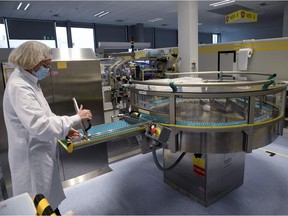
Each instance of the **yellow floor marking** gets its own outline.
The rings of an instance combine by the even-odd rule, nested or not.
[[[266,152],[267,151],[271,153],[275,153],[273,154],[281,156],[288,158],[288,155],[283,154],[276,152],[266,149],[262,148],[258,148],[261,150]]]

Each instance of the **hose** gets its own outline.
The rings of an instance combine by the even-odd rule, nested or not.
[[[184,156],[185,156],[186,152],[183,152],[175,162],[174,164],[173,164],[169,167],[165,168],[162,166],[161,165],[158,160],[157,158],[156,151],[156,146],[153,146],[152,149],[153,158],[154,162],[157,167],[158,168],[162,171],[168,171],[172,169],[177,166]]]

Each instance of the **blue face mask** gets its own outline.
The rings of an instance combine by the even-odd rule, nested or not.
[[[31,73],[39,79],[37,80],[41,80],[45,78],[46,78],[49,73],[49,68],[44,68],[46,67],[41,66],[38,71],[34,72]]]

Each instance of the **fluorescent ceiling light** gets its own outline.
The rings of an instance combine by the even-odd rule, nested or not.
[[[214,7],[218,6],[223,5],[235,2],[235,0],[222,0],[224,1],[216,2],[209,5]]]
[[[157,18],[149,20],[146,22],[154,22],[163,20],[165,18]]]
[[[20,2],[17,8],[17,10],[21,10],[20,9],[22,5],[22,2]],[[27,4],[23,10],[27,10],[30,5],[30,3],[27,3]]]
[[[95,17],[100,15],[104,13],[104,11],[102,11],[94,15]]]
[[[22,4],[22,2],[20,2],[17,8],[17,10],[19,10]]]
[[[108,10],[107,12],[103,13],[97,17],[101,17],[106,15],[110,13]]]
[[[24,9],[25,10],[27,10],[30,5],[30,3],[28,3]]]

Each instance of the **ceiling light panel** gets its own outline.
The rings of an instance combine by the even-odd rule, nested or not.
[[[216,2],[209,5],[212,6],[214,7],[223,5],[228,4],[235,2],[235,0],[222,0],[224,1]]]
[[[106,12],[98,16],[99,17],[105,16],[106,15],[110,13],[109,11]]]
[[[146,22],[151,22],[151,23],[163,20],[165,18],[156,18],[154,19],[149,20]]]
[[[30,3],[28,3],[24,9],[25,10],[27,10],[30,5]]]
[[[94,17],[98,16],[104,13],[106,11],[102,11],[94,15]]]
[[[104,12],[106,11],[102,11],[94,15],[94,17],[98,17],[99,18],[106,15],[110,13],[109,11]]]
[[[19,10],[22,4],[22,3],[21,1],[17,7],[17,10]]]
[[[30,5],[30,3],[27,3],[25,7],[24,4],[21,2],[20,2],[17,7],[17,10],[27,10]],[[20,6],[24,5],[23,6],[23,7]]]

